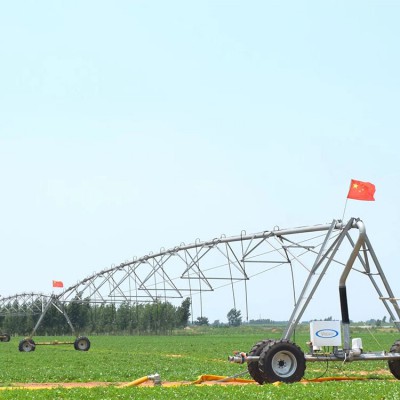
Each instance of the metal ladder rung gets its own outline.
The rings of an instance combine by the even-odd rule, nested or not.
[[[390,300],[388,301],[393,300],[400,300],[400,298],[385,297],[379,297],[380,300]]]

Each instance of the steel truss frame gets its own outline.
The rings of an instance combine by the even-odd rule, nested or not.
[[[288,229],[281,229],[277,227],[272,230],[248,235],[243,231],[239,236],[215,238],[204,242],[197,240],[192,244],[184,244],[152,254],[126,261],[117,266],[110,267],[85,278],[64,290],[58,295],[47,295],[31,293],[24,293],[6,297],[0,297],[0,315],[12,314],[16,315],[29,312],[41,314],[40,321],[51,304],[55,306],[68,318],[61,305],[72,302],[96,304],[114,303],[118,304],[126,302],[133,304],[199,296],[201,301],[201,293],[213,291],[223,286],[231,286],[234,300],[234,292],[236,285],[242,283],[247,291],[247,284],[258,278],[260,274],[282,267],[288,267],[293,277],[298,268],[309,273],[300,295],[296,296],[294,309],[283,337],[287,339],[291,337],[305,310],[329,267],[333,265],[343,269],[341,284],[342,313],[346,313],[346,306],[344,300],[346,296],[345,282],[350,270],[355,270],[368,277],[383,303],[391,318],[400,331],[400,309],[365,231],[364,225],[360,219],[351,218],[346,224],[339,220],[333,220],[332,223]],[[354,230],[359,234],[357,240],[351,236]],[[346,260],[350,252],[350,260]]]

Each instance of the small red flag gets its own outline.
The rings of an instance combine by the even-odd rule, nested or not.
[[[369,182],[365,182],[352,179],[351,182],[350,188],[348,193],[347,198],[351,199],[367,201],[375,201],[374,197],[375,189],[375,185]]]
[[[53,287],[63,288],[63,282],[61,281],[57,281],[53,280]]]

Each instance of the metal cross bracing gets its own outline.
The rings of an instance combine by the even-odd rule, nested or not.
[[[261,284],[264,289],[279,285],[286,288],[284,293],[292,293],[294,309],[284,336],[289,338],[315,293],[328,268],[339,272],[345,269],[349,255],[355,253],[350,269],[368,277],[393,321],[400,320],[400,309],[388,283],[366,233],[359,247],[357,239],[362,221],[352,217],[346,224],[337,219],[327,224],[285,229],[278,228],[249,235],[243,231],[240,235],[229,237],[222,236],[205,242],[198,240],[191,244],[182,243],[178,246],[130,260],[95,273],[68,287],[56,297],[57,302],[63,303],[78,302],[87,302],[92,304],[117,303],[139,303],[161,301],[175,301],[189,297],[192,299],[192,307],[197,307],[203,316],[203,296],[217,290],[228,290],[230,300],[224,297],[225,309],[231,303],[233,307],[244,310],[248,319],[249,300],[255,291],[252,286]],[[22,294],[4,299],[0,297],[0,314],[20,312],[22,306],[30,304],[34,307],[35,297]],[[271,302],[266,291],[265,298],[266,303]],[[284,282],[275,282],[283,277]],[[281,319],[288,319],[285,314]]]
[[[35,293],[31,292],[29,293],[22,293],[10,296],[4,297],[0,297],[0,316],[11,315],[19,315],[23,316],[28,313],[34,315],[41,314],[46,305],[52,296],[41,293]]]

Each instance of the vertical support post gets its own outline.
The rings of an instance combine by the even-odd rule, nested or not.
[[[43,302],[42,305],[42,312],[31,333],[30,337],[33,337],[36,332],[37,329],[40,325],[44,317],[52,303],[54,298],[55,298],[54,293],[50,298],[46,305],[43,308]]]
[[[344,341],[343,348],[346,352],[346,350],[351,350],[350,337],[350,319],[349,317],[348,306],[346,284],[346,280],[353,265],[355,260],[357,257],[361,248],[365,241],[366,233],[364,223],[360,220],[358,220],[354,223],[359,230],[359,236],[356,242],[348,260],[343,271],[339,281],[339,292],[341,308],[343,329],[343,335]]]
[[[390,301],[397,315],[397,321],[392,311],[388,305],[386,300],[382,299],[385,307],[387,310],[393,322],[400,332],[400,309],[399,305],[396,300],[394,294],[384,273],[381,267],[374,250],[369,240],[368,236],[366,236],[365,241],[367,245],[372,258],[375,264],[377,270],[381,278],[383,284],[389,297],[389,301]],[[383,295],[370,275],[370,278],[381,299]]]
[[[32,331],[30,337],[33,337],[41,323],[43,319],[51,305],[53,305],[59,312],[63,314],[67,321],[67,322],[71,329],[73,334],[75,334],[75,330],[72,323],[67,314],[64,308],[60,302],[59,303],[58,297],[53,294],[50,298],[46,305],[42,309],[42,314],[41,314]]]
[[[57,305],[55,300],[53,303],[52,303],[55,308],[64,316],[67,322],[70,327],[73,334],[75,334],[75,330],[73,325],[71,321],[66,312],[64,307],[58,299],[57,298]]]
[[[288,323],[282,336],[282,339],[290,339],[299,321],[323,277],[339,247],[347,231],[353,222],[349,220],[349,222],[339,236],[327,251],[326,247],[329,239],[334,229],[341,229],[342,225],[338,225],[337,220],[333,220],[323,243],[312,268],[294,309]],[[311,289],[310,288],[313,279],[316,275],[316,272],[325,260],[327,261],[319,276]],[[329,253],[330,255],[329,259],[326,260],[327,256]]]

